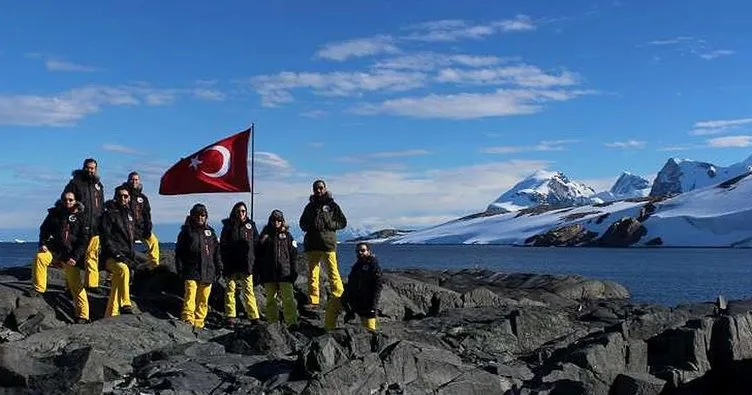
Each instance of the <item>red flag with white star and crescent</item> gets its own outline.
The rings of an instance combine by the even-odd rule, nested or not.
[[[247,192],[252,192],[248,177],[248,145],[251,129],[247,129],[241,132],[211,144],[180,160],[164,173],[161,178],[159,191],[159,195],[178,195],[198,193]]]

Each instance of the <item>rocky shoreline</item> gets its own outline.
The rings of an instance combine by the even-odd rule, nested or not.
[[[387,272],[381,301],[379,333],[371,334],[352,322],[326,334],[318,317],[304,317],[292,331],[278,324],[244,325],[232,331],[221,327],[223,284],[213,287],[207,329],[197,332],[178,320],[183,285],[174,273],[172,251],[165,251],[160,268],[137,270],[132,281],[137,314],[102,319],[106,295],[90,295],[92,324],[72,325],[72,306],[63,286],[62,272],[50,269],[50,289],[43,299],[25,297],[31,277],[29,267],[0,269],[0,393],[151,394],[450,394],[748,394],[752,388],[752,301],[731,301],[725,311],[709,302],[671,307],[631,303],[628,290],[617,283],[579,277],[493,272],[481,270],[442,271],[408,270]],[[296,282],[296,298],[304,302],[305,277]],[[255,288],[259,306],[264,304],[263,287]]]

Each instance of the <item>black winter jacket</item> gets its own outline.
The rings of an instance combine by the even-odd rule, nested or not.
[[[361,258],[352,266],[346,286],[346,300],[351,310],[361,316],[366,316],[373,319],[378,308],[378,304],[383,286],[382,281],[382,273],[378,259],[372,255],[367,257]]]
[[[253,274],[255,258],[255,246],[258,241],[259,235],[254,222],[248,219],[243,222],[227,218],[222,221],[223,226],[220,239],[220,247],[223,266],[223,272],[224,276],[230,276],[234,274],[241,274],[248,275]]]
[[[183,280],[192,280],[207,284],[213,283],[223,273],[223,264],[220,254],[220,247],[215,230],[208,224],[201,227],[194,227],[187,223],[182,226],[176,242],[175,251],[176,267],[178,274],[182,276]]]
[[[105,205],[106,209],[102,217],[100,239],[101,247],[100,268],[103,267],[107,260],[111,258],[119,262],[125,263],[132,268],[136,265],[134,244],[135,242],[135,228],[134,219],[130,207],[124,207],[113,200],[108,200]]]
[[[58,200],[54,207],[48,209],[48,213],[41,225],[39,235],[39,247],[46,246],[53,255],[56,260],[66,261],[71,258],[76,261],[76,266],[80,268],[85,268],[85,253],[88,246],[89,238],[86,228],[86,220],[83,213],[80,211],[83,207],[79,202],[73,212],[71,212],[63,206],[61,201]]]
[[[294,283],[298,276],[296,267],[297,253],[297,244],[293,237],[287,229],[279,232],[274,228],[266,225],[260,234],[257,249],[255,268],[254,272],[255,282],[262,284],[267,283],[274,283],[287,282]]]
[[[328,191],[322,198],[318,198],[314,195],[309,196],[309,202],[305,207],[299,221],[299,225],[302,231],[305,232],[304,241],[305,251],[335,251],[337,243],[336,231],[343,229],[347,226],[347,220],[339,205],[334,200]]]
[[[151,209],[148,197],[143,193],[141,189],[137,190],[131,188],[129,184],[126,183],[122,184],[128,188],[131,197],[130,202],[131,208],[133,213],[137,239],[146,239],[151,235],[153,227],[151,216]]]
[[[90,178],[84,170],[76,170],[72,172],[72,178],[64,188],[64,192],[73,192],[77,201],[82,203],[84,207],[84,214],[86,218],[90,236],[94,236],[99,235],[101,217],[103,213],[105,204],[104,192],[104,188],[98,177]]]

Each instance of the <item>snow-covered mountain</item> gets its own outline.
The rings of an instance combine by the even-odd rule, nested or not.
[[[652,196],[669,196],[720,183],[748,172],[752,170],[752,155],[743,161],[731,165],[727,167],[717,166],[711,163],[677,158],[670,158],[657,175],[649,195]]]
[[[507,213],[476,217],[464,220],[457,220],[430,228],[416,231],[392,241],[397,244],[413,243],[422,244],[501,244],[524,245],[529,238],[562,226],[579,224],[587,231],[594,232],[601,237],[611,224],[623,217],[639,218],[651,204],[652,213],[641,221],[647,232],[633,245],[644,246],[649,241],[659,237],[663,246],[700,247],[752,247],[752,191],[752,175],[748,174],[719,185],[713,185],[697,189],[660,201],[652,203],[645,201],[621,201],[538,212]]]
[[[644,178],[624,171],[614,184],[609,191],[600,192],[596,196],[604,201],[604,202],[632,198],[647,197],[651,190],[651,182]]]
[[[600,201],[594,201],[596,193],[593,188],[581,183],[570,181],[564,173],[539,170],[518,183],[513,187],[501,195],[493,202],[489,204],[486,211],[490,213],[502,213],[515,211],[544,204],[555,206],[585,205]]]

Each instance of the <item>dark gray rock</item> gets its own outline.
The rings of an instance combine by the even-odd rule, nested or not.
[[[617,375],[613,388],[613,395],[659,395],[664,389],[666,382],[651,375],[646,373],[626,373]]]
[[[638,242],[643,236],[647,234],[647,230],[641,222],[631,217],[624,217],[611,224],[607,229],[602,236],[597,239],[595,245],[602,247],[628,247]]]

